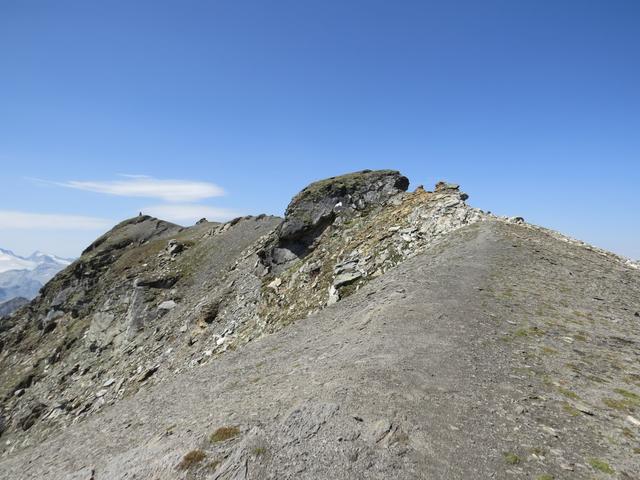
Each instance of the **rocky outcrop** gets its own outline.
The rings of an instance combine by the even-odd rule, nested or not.
[[[294,197],[286,210],[284,220],[278,231],[278,237],[282,242],[299,240],[316,235],[339,215],[347,215],[351,212],[385,204],[392,196],[407,190],[409,183],[408,179],[396,171],[387,170],[375,171],[365,170],[365,171],[334,177],[311,184]]]
[[[147,216],[138,216],[119,224],[87,248],[81,257],[47,284],[39,297],[19,314],[0,322],[0,384],[1,414],[5,420],[4,437],[12,438],[27,442],[21,420],[28,417],[29,438],[39,438],[58,428],[92,415],[164,376],[173,369],[198,364],[216,351],[223,351],[230,345],[241,318],[228,308],[238,289],[244,283],[242,277],[231,286],[229,275],[237,273],[236,265],[245,249],[279,225],[281,219],[267,216],[242,218],[226,224],[203,222],[188,229]],[[45,398],[53,399],[37,409],[35,416],[29,406]],[[255,278],[251,291],[259,293],[260,280],[247,272],[248,278]],[[110,378],[114,381],[103,387]]]
[[[423,252],[427,248],[452,232],[467,225],[495,217],[465,204],[468,195],[460,190],[458,185],[443,182],[439,182],[432,193],[421,187],[412,192],[394,196],[383,208],[359,210],[354,210],[347,221],[338,218],[315,239],[319,247],[310,251],[302,258],[293,257],[286,265],[286,269],[272,268],[264,281],[270,288],[264,289],[261,316],[267,327],[277,329],[281,325],[305,316],[350,295],[373,279],[382,275],[400,263]]]
[[[331,224],[344,222],[358,212],[379,208],[385,205],[394,197],[406,191],[409,185],[409,180],[397,171],[389,170],[364,170],[312,183],[295,196],[286,209],[284,220],[278,229],[274,244],[265,249],[263,258],[269,267],[282,265],[306,255],[314,246],[315,239]]]

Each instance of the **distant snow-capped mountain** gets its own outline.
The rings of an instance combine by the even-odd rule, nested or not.
[[[0,248],[0,303],[16,297],[34,298],[42,286],[61,270],[71,264],[72,260],[37,251],[28,257],[22,257],[9,250]]]
[[[0,248],[0,273],[9,270],[19,270],[26,269],[30,270],[36,267],[35,262],[30,260],[26,258],[15,255],[12,251]]]

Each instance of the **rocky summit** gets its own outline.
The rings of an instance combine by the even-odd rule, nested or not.
[[[131,479],[499,479],[640,478],[640,270],[638,264],[517,218],[499,217],[467,205],[468,196],[457,185],[440,181],[430,192],[420,186],[409,192],[409,180],[394,170],[357,172],[312,183],[292,199],[283,218],[264,215],[241,217],[224,224],[203,220],[188,228],[143,215],[122,222],[90,245],[79,258],[48,282],[33,301],[0,320],[0,479],[100,480]]]

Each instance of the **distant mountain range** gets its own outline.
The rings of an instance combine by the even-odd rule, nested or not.
[[[37,251],[28,257],[22,257],[9,250],[0,248],[0,303],[19,297],[31,299],[37,295],[41,287],[57,273],[71,263],[72,259],[63,258]]]

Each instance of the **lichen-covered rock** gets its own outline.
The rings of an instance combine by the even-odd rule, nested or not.
[[[344,222],[356,215],[381,207],[407,190],[410,181],[397,171],[391,170],[363,171],[330,178],[312,183],[295,196],[287,207],[284,220],[277,230],[275,236],[260,253],[263,265],[269,270],[280,271],[291,263],[307,255],[314,247],[314,242],[330,224]]]
[[[364,170],[364,171],[348,174],[312,183],[293,198],[285,213],[285,219],[279,229],[279,236],[282,241],[289,240],[297,240],[309,235],[316,233],[332,222],[336,215],[345,212],[364,209],[370,206],[383,204],[392,196],[407,190],[410,181],[397,171],[389,170],[380,170],[376,171]]]
[[[413,192],[393,196],[392,201],[381,208],[356,211],[349,221],[334,221],[315,240],[317,246],[305,255],[299,268],[292,260],[283,266],[275,263],[272,273],[279,275],[280,284],[277,291],[264,289],[262,317],[269,328],[277,329],[296,318],[303,318],[317,309],[319,305],[332,305],[351,294],[370,281],[407,259],[417,255],[444,236],[467,225],[492,217],[466,204],[465,199],[469,197],[460,190],[458,185],[439,181],[432,193],[420,188]]]

